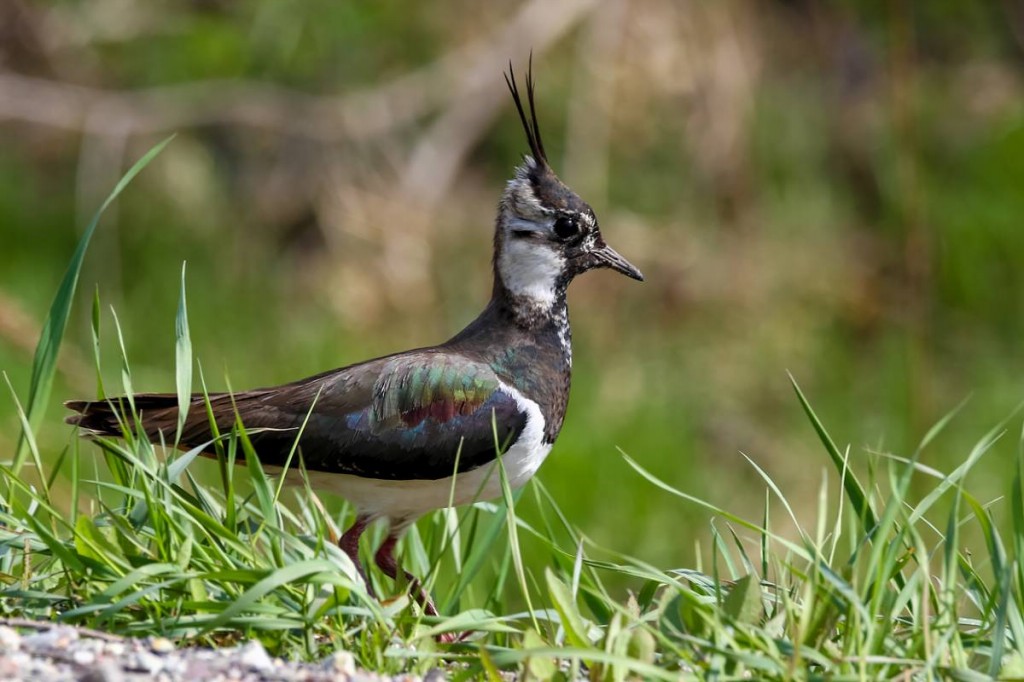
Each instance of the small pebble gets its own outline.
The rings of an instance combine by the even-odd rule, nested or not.
[[[342,650],[343,651],[337,651],[325,660],[324,665],[329,671],[346,676],[351,676],[355,674],[356,668],[354,658],[350,652]]]
[[[257,641],[251,641],[240,647],[237,653],[238,658],[241,664],[253,670],[260,671],[267,671],[274,668],[274,664],[272,660],[261,643]]]
[[[133,669],[146,671],[152,675],[156,675],[164,666],[163,662],[161,658],[148,651],[142,650],[135,653],[132,667]]]
[[[79,682],[124,682],[126,678],[119,666],[111,660],[105,660],[89,670],[81,674],[78,678]]]
[[[0,652],[12,652],[16,651],[20,648],[22,637],[16,630],[5,626],[0,626]]]
[[[169,653],[175,649],[175,645],[168,639],[164,637],[150,637],[149,644],[151,650],[156,653],[161,654]]]

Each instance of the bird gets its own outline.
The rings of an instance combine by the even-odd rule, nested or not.
[[[397,580],[396,543],[415,520],[429,511],[501,496],[502,482],[496,465],[499,455],[509,487],[520,488],[537,472],[561,432],[568,404],[572,367],[571,333],[566,299],[569,283],[587,271],[606,268],[643,282],[643,273],[604,241],[594,210],[554,173],[544,148],[535,103],[532,60],[526,76],[526,109],[511,65],[504,76],[530,149],[505,185],[498,207],[494,231],[491,298],[481,313],[447,341],[338,368],[282,385],[230,393],[193,394],[177,443],[183,450],[202,446],[242,421],[261,464],[270,472],[286,466],[296,441],[311,486],[341,495],[353,505],[356,517],[338,541],[372,594],[372,588],[358,555],[360,538],[370,524],[381,519],[388,524],[387,535],[373,557],[377,567],[392,580]],[[76,413],[65,419],[87,437],[121,437],[124,396],[99,400],[69,400],[64,405]],[[180,425],[177,393],[150,393],[131,396],[146,437],[155,442],[173,442]],[[411,574],[401,571],[427,615],[438,616],[436,606]]]

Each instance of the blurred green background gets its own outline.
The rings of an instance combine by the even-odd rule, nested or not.
[[[131,162],[172,131],[179,136],[131,186],[100,227],[89,255],[42,442],[54,456],[71,440],[58,401],[95,394],[88,301],[94,287],[119,316],[137,390],[173,391],[174,319],[181,263],[186,260],[193,346],[211,389],[275,384],[385,353],[444,340],[476,315],[488,298],[494,209],[504,183],[526,147],[501,75],[510,58],[523,71],[532,48],[545,142],[559,174],[596,208],[607,240],[648,275],[643,286],[603,271],[577,280],[570,293],[575,352],[573,390],[566,427],[540,476],[575,524],[598,542],[665,567],[693,565],[695,538],[707,543],[706,513],[657,492],[624,464],[617,447],[672,484],[757,520],[765,486],[738,452],[745,452],[769,472],[808,521],[827,462],[793,395],[786,373],[792,372],[839,443],[860,468],[872,450],[909,454],[930,425],[969,395],[973,397],[949,433],[925,453],[924,462],[948,470],[1024,396],[1024,5],[1020,2],[841,2],[722,0],[530,0],[524,3],[164,0],[8,1],[0,4],[0,364],[24,399],[37,332],[83,225]],[[975,472],[972,488],[1003,495],[1015,445],[1011,433]],[[18,430],[13,400],[0,398],[0,452],[12,453]],[[116,336],[105,308],[103,356],[108,388],[119,381]]]

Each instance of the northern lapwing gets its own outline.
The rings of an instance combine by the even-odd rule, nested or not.
[[[357,517],[338,542],[371,589],[358,558],[359,537],[373,520],[386,519],[390,531],[374,557],[378,567],[393,580],[399,568],[394,555],[396,541],[417,518],[431,510],[501,495],[496,443],[505,444],[501,461],[511,488],[522,486],[534,475],[550,451],[562,427],[569,395],[572,360],[566,293],[568,285],[578,274],[606,267],[642,282],[642,273],[603,241],[593,209],[555,175],[547,160],[535,111],[533,73],[527,73],[528,118],[512,70],[505,78],[523,126],[531,152],[506,185],[497,213],[493,260],[494,279],[491,300],[477,318],[448,341],[343,367],[284,385],[241,392],[208,394],[217,431],[229,433],[239,416],[264,467],[283,467],[305,419],[298,447],[313,486],[340,494],[354,505]],[[179,413],[177,394],[137,394],[133,400],[148,439],[174,441]],[[85,435],[120,436],[122,427],[116,410],[123,398],[98,401],[71,400],[65,405],[78,413],[66,419]],[[201,394],[194,394],[178,445],[191,448],[210,442],[213,431]],[[406,573],[427,614],[438,615],[431,601]]]

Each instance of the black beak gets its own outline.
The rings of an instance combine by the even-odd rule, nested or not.
[[[631,278],[643,282],[644,278],[643,274],[633,265],[611,247],[604,243],[600,248],[596,249],[593,253],[598,262],[597,267],[605,267],[610,268]]]

